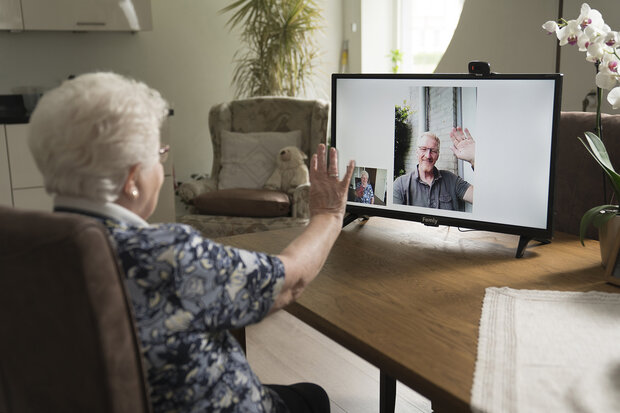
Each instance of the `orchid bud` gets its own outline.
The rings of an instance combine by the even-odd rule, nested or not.
[[[552,34],[557,32],[558,28],[558,24],[554,21],[546,21],[542,26],[542,28],[548,32],[548,34]]]

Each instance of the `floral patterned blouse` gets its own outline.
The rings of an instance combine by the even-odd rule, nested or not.
[[[360,197],[356,196],[355,201],[356,202],[358,202],[370,204],[374,196],[374,193],[371,185],[368,183],[364,189],[363,187],[363,193],[362,197]],[[360,181],[356,186],[356,192],[362,187],[362,183]]]
[[[109,231],[126,276],[126,284],[133,304],[147,372],[154,412],[289,412],[278,395],[262,385],[251,369],[241,347],[227,330],[257,322],[265,317],[282,287],[284,279],[284,266],[277,257],[221,245],[204,238],[191,227],[179,224],[162,224],[150,226],[127,210],[120,212],[132,222],[118,218],[118,205],[104,204],[107,211],[70,202],[69,208],[65,199],[56,205],[56,210],[83,213],[100,218]]]

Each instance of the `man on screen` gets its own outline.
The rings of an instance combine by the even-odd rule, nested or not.
[[[473,203],[473,186],[454,173],[443,170],[439,170],[434,166],[439,157],[440,141],[436,135],[430,132],[425,132],[421,137],[416,152],[418,159],[418,166],[411,172],[399,177],[394,181],[393,190],[393,203],[398,204],[461,211],[465,210],[463,201]],[[475,153],[475,143],[468,129],[454,128],[450,134],[453,144],[452,150],[457,158],[469,162],[474,169]]]

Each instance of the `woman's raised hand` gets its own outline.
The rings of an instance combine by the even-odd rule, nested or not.
[[[345,174],[342,180],[339,179],[338,160],[337,150],[332,147],[329,151],[329,162],[327,159],[327,151],[324,144],[319,144],[316,152],[311,158],[309,175],[311,184],[309,206],[311,217],[316,215],[325,214],[333,214],[342,219],[345,209],[349,184],[354,170],[355,162],[350,160]]]

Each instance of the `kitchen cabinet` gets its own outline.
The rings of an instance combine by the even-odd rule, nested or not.
[[[23,30],[23,23],[20,0],[0,0],[0,30]]]
[[[53,210],[53,199],[45,190],[42,176],[39,171],[31,154],[27,142],[28,124],[10,124],[4,125],[0,124],[0,204],[19,208],[49,211]],[[174,222],[176,218],[175,211],[175,199],[172,160],[170,155],[164,166],[164,183],[160,191],[157,208],[149,219],[150,222]],[[167,122],[162,131],[162,141],[169,144],[169,122]]]
[[[43,184],[43,178],[40,173],[31,154],[27,144],[28,124],[7,124],[2,127],[5,133],[5,144],[7,149],[7,153],[10,184],[10,197],[12,201],[12,206],[19,208],[51,211],[53,207],[52,197],[46,193]],[[5,193],[2,197],[9,198]]]
[[[133,31],[152,30],[151,0],[0,0],[0,29],[18,30],[79,31]]]
[[[11,206],[13,205],[9,166],[8,159],[8,153],[6,144],[5,129],[3,125],[0,125],[0,205],[6,205]]]

